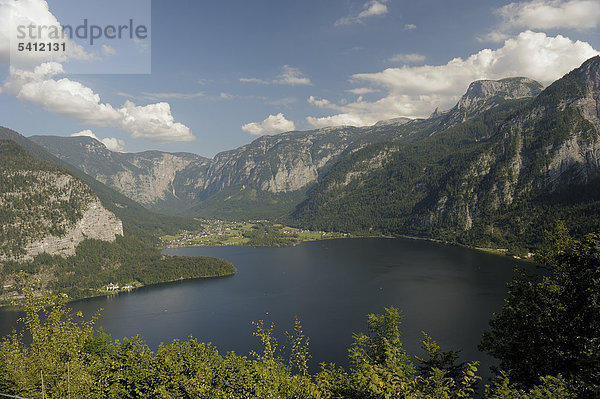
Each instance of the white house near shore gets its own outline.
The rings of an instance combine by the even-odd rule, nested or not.
[[[110,283],[110,284],[106,286],[106,290],[109,291],[118,291],[119,289],[119,285],[117,284]]]

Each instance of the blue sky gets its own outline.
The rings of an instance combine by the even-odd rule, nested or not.
[[[186,151],[208,156],[249,143],[259,135],[345,124],[362,126],[393,117],[426,117],[437,107],[449,109],[473,80],[527,75],[547,85],[599,51],[600,6],[597,1],[576,0],[494,1],[406,1],[394,0],[264,1],[132,0],[112,3],[83,0],[74,8],[69,0],[0,0],[0,26],[9,26],[9,16],[40,25],[54,20],[63,25],[77,23],[85,17],[101,26],[131,19],[149,26],[146,40],[98,40],[94,46],[74,41],[69,53],[51,58],[26,58],[23,63],[8,55],[15,44],[10,31],[0,32],[0,124],[24,134],[95,135],[110,148],[131,152],[147,150]]]

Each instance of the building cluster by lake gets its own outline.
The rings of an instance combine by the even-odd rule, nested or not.
[[[120,285],[118,284],[111,283],[106,286],[106,291],[110,292],[129,291],[133,289],[134,287],[131,285],[126,285],[122,287],[118,286]]]

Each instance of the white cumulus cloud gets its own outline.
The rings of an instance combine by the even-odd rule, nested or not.
[[[310,85],[311,83],[310,79],[304,76],[301,71],[297,68],[292,67],[288,65],[284,65],[282,74],[278,78],[275,82],[280,84],[293,85]]]
[[[108,149],[115,152],[123,152],[125,144],[123,140],[115,138],[104,138],[100,140],[107,148]]]
[[[14,95],[19,99],[34,103],[53,113],[89,124],[113,126],[117,124],[121,117],[118,111],[109,104],[100,103],[100,97],[89,88],[76,81],[65,78],[55,80],[53,77],[64,73],[62,65],[54,62],[40,64],[32,71],[10,68],[10,73],[2,88],[2,92]]]
[[[345,91],[358,95],[360,95],[367,94],[376,92],[379,91],[371,88],[361,87],[359,88],[349,89]]]
[[[278,113],[277,115],[269,115],[266,119],[261,122],[254,122],[246,124],[242,126],[242,130],[256,136],[272,134],[295,130],[295,125],[293,121],[288,121],[282,113]]]
[[[596,0],[533,0],[524,2],[513,2],[494,11],[501,17],[502,21],[499,26],[484,37],[485,40],[496,41],[503,41],[513,28],[522,29],[543,30],[561,28],[567,28],[581,30],[596,28],[600,25],[600,3]]]
[[[369,17],[383,15],[387,13],[388,9],[386,5],[387,0],[370,0],[363,5],[363,9],[356,15],[351,15],[344,17],[340,19],[335,22],[335,26],[348,25],[356,23],[361,23],[364,19]]]
[[[46,0],[0,0],[0,64],[8,64],[10,59],[11,66],[32,67],[46,61],[64,62],[70,59],[81,60],[89,60],[96,59],[94,55],[86,52],[82,47],[66,37],[64,39],[58,34],[61,24],[51,12]],[[66,51],[26,51],[22,52],[16,51],[18,42],[26,39],[34,39],[29,41],[48,43],[60,45],[65,44]],[[43,25],[46,29],[40,29]]]
[[[471,82],[480,79],[498,79],[514,76],[526,76],[547,85],[577,67],[587,59],[599,54],[590,44],[560,36],[550,37],[543,33],[526,31],[513,38],[506,40],[503,46],[497,49],[484,49],[464,59],[456,58],[443,65],[404,66],[399,68],[389,68],[377,73],[360,73],[352,76],[352,81],[377,87],[387,92],[385,96],[373,102],[365,101],[360,96],[357,101],[342,105],[334,104],[325,99],[309,98],[309,103],[321,108],[326,108],[339,112],[339,114],[320,118],[310,117],[306,119],[311,125],[319,127],[337,123],[355,121],[354,125],[369,125],[381,120],[402,116],[411,117],[426,117],[438,106],[444,109],[452,107],[464,92]]]
[[[320,128],[332,126],[361,126],[366,125],[364,121],[359,115],[355,114],[348,113],[339,114],[325,117],[316,118],[310,116],[306,118],[308,123],[312,126],[316,128]]]
[[[120,108],[115,108],[110,104],[102,103],[99,95],[79,82],[67,78],[55,79],[54,77],[64,72],[61,64],[53,62],[41,64],[32,71],[21,70],[10,67],[10,73],[0,91],[15,96],[19,99],[38,105],[53,113],[91,125],[118,127],[127,131],[134,137],[141,137],[153,140],[168,142],[177,141],[190,141],[195,139],[189,128],[182,124],[175,122],[168,103],[162,102],[139,107],[129,100]]]
[[[122,115],[121,126],[135,138],[144,138],[154,140],[167,142],[176,141],[192,141],[195,139],[188,127],[180,123],[174,122],[169,103],[163,102],[142,106],[138,106],[130,101],[126,101],[124,106],[118,110]]]
[[[308,100],[307,99],[308,103],[320,108],[327,108],[334,109],[337,107],[336,106],[326,99],[318,99],[314,96],[310,96]]]
[[[105,138],[101,139],[96,136],[90,129],[88,129],[69,135],[72,137],[84,136],[93,138],[102,143],[110,150],[116,152],[123,152],[125,144],[123,140],[116,138]]]

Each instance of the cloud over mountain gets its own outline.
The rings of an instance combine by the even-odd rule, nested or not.
[[[254,122],[246,124],[242,126],[242,130],[256,136],[272,134],[295,130],[295,125],[293,121],[288,121],[282,113],[279,113],[275,115],[269,115],[266,119],[261,122]]]
[[[451,107],[465,91],[470,82],[481,79],[497,79],[514,76],[525,76],[549,84],[599,52],[586,42],[576,41],[560,35],[554,37],[548,36],[544,33],[526,31],[513,38],[507,39],[502,47],[495,49],[484,49],[464,59],[455,58],[442,65],[405,66],[398,68],[389,68],[380,72],[354,74],[351,80],[362,86],[372,86],[386,91],[387,95],[375,101],[366,101],[360,96],[356,101],[345,104],[335,104],[326,99],[309,99],[310,103],[321,108],[336,110],[339,114],[322,117],[308,117],[307,121],[313,126],[320,127],[338,124],[369,125],[381,120],[402,116],[411,117],[426,117],[437,107],[444,109]]]
[[[32,71],[22,70],[12,68],[0,91],[15,96],[19,99],[38,105],[50,112],[91,125],[118,127],[128,132],[134,137],[146,138],[152,140],[167,142],[180,141],[190,141],[195,139],[189,128],[182,124],[175,122],[168,103],[161,102],[144,106],[138,106],[129,100],[120,108],[116,108],[109,104],[101,102],[100,96],[91,89],[76,81],[66,78],[54,79],[55,75],[64,74],[62,64],[52,62],[41,64]]]
[[[126,143],[122,140],[117,138],[112,137],[108,138],[102,138],[104,139],[98,138],[89,128],[84,130],[70,135],[72,137],[78,137],[82,136],[89,137],[93,138],[99,141],[105,145],[107,149],[116,152],[122,152]]]

